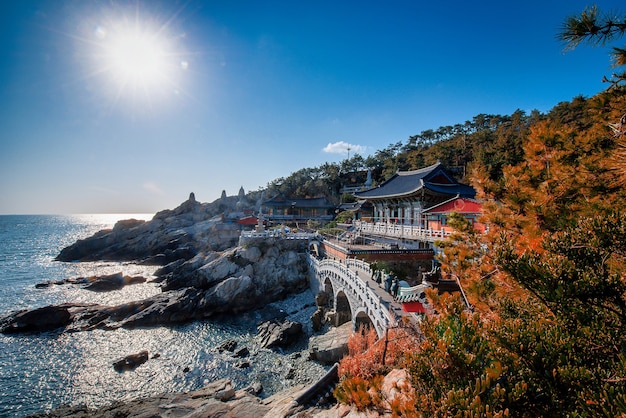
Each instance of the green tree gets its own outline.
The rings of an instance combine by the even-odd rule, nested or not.
[[[567,48],[572,49],[578,46],[582,43],[586,43],[595,46],[605,46],[617,39],[622,37],[626,31],[626,15],[620,15],[614,12],[602,14],[596,6],[591,6],[578,15],[571,16],[566,19],[558,38],[566,43]],[[621,47],[613,46],[611,53],[614,67],[618,68],[626,65],[626,47]],[[626,71],[620,70],[609,78],[605,77],[605,81],[611,82],[612,86],[617,87],[626,81]]]

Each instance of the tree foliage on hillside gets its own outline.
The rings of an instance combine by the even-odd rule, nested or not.
[[[459,277],[473,310],[466,309],[458,298],[429,293],[437,314],[426,318],[422,326],[422,337],[398,364],[410,371],[415,397],[415,416],[484,416],[551,417],[586,416],[626,417],[626,216],[623,181],[626,176],[623,150],[626,91],[614,83],[611,89],[592,98],[575,97],[571,102],[560,103],[545,115],[534,115],[508,131],[509,125],[496,123],[492,131],[481,129],[471,139],[505,137],[512,144],[519,140],[519,149],[497,158],[480,148],[466,142],[462,145],[472,149],[469,176],[484,201],[485,218],[490,227],[488,234],[478,236],[457,220],[457,233],[444,245],[444,272]],[[599,24],[597,10],[575,21],[577,33],[603,37],[618,24]],[[417,152],[434,133],[428,131],[424,138],[416,138],[405,151]],[[445,131],[446,139],[428,147],[444,146],[445,141],[459,139],[457,133]]]

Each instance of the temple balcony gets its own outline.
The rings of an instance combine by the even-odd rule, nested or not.
[[[452,228],[444,226],[439,229],[426,228],[416,225],[409,225],[394,223],[377,222],[373,223],[371,222],[355,221],[355,227],[359,230],[360,234],[392,238],[404,240],[414,240],[428,242],[433,242],[444,239],[453,233]]]

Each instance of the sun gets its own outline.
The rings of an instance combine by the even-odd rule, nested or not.
[[[188,70],[189,66],[179,42],[184,36],[171,34],[171,25],[158,22],[146,16],[135,15],[115,16],[109,15],[92,28],[92,40],[87,44],[90,51],[92,69],[90,73],[94,79],[98,79],[106,92],[115,98],[116,103],[128,96],[134,102],[148,100],[153,103],[158,99],[180,93],[180,89],[182,73]]]
[[[107,69],[115,79],[123,84],[140,85],[148,86],[159,83],[166,82],[170,71],[170,64],[168,56],[172,54],[167,51],[167,43],[156,34],[147,33],[137,28],[130,28],[113,33],[111,38],[105,45],[104,59]]]

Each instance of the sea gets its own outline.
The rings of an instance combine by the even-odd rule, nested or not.
[[[315,310],[313,293],[306,291],[258,311],[179,325],[137,329],[99,330],[72,333],[54,332],[19,335],[0,335],[0,417],[19,417],[65,405],[85,405],[94,409],[119,400],[126,400],[164,393],[189,391],[200,388],[220,378],[230,378],[238,390],[259,382],[263,388],[260,396],[265,397],[296,384],[309,384],[320,378],[326,371],[325,367],[307,360],[305,340],[286,351],[259,349],[255,341],[257,324],[275,315],[284,315],[303,324],[310,333],[309,318]],[[69,302],[92,303],[114,305],[151,296],[161,291],[157,283],[150,282],[157,267],[124,262],[91,262],[69,263],[54,261],[61,249],[100,230],[110,228],[120,219],[151,219],[153,214],[91,214],[87,215],[0,215],[0,317],[15,311]],[[108,292],[93,292],[76,285],[53,285],[46,288],[36,288],[36,284],[53,280],[119,273],[134,276],[141,275],[149,280],[145,283],[127,286],[120,290]],[[152,359],[132,371],[116,372],[112,365],[115,359],[147,349]],[[217,350],[219,344],[230,339],[237,341],[239,347],[247,346],[251,353],[245,360],[250,363],[248,367],[230,353]]]

